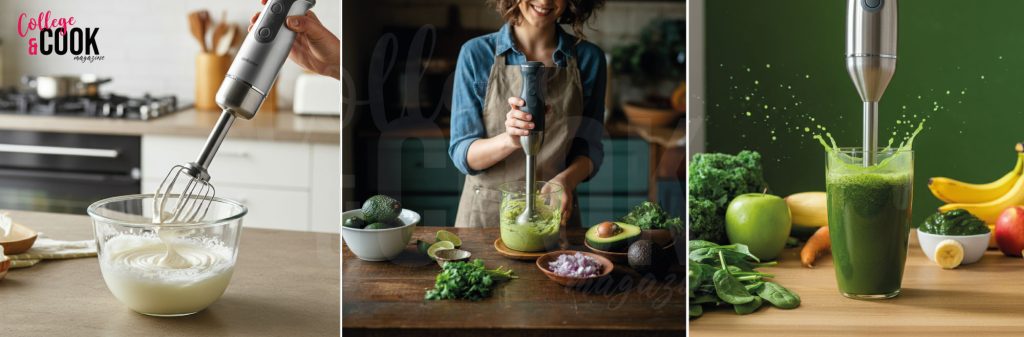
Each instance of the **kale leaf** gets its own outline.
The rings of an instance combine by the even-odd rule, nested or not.
[[[735,155],[719,153],[708,153],[696,154],[691,161],[689,168],[689,203],[690,237],[720,243],[727,243],[724,228],[724,215],[729,202],[736,196],[747,193],[761,192],[767,189],[767,184],[764,179],[761,163],[761,156],[758,152],[744,150]]]

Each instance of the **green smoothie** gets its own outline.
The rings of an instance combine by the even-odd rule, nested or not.
[[[822,138],[817,137],[826,148],[827,156],[826,185],[828,219],[832,253],[839,290],[844,296],[860,299],[875,299],[890,298],[899,295],[907,253],[913,194],[913,152],[911,148],[912,141],[923,126],[923,121],[912,136],[897,148],[887,147],[877,151],[875,165],[864,166],[862,159],[864,153],[861,148],[838,148],[833,139],[831,146],[826,145]]]
[[[839,289],[847,297],[887,298],[899,294],[907,254],[913,184],[911,173],[866,173],[828,174],[826,181],[828,216],[833,258]]]

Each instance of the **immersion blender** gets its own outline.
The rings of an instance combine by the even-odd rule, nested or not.
[[[863,166],[869,166],[875,164],[875,157],[878,146],[878,104],[894,73],[897,55],[897,0],[848,0],[846,39],[846,65],[850,76],[863,102]]]
[[[215,97],[215,101],[223,110],[196,161],[173,167],[159,187],[153,199],[159,222],[189,222],[202,219],[210,202],[215,195],[215,190],[209,182],[208,168],[235,119],[239,117],[248,120],[253,118],[265,99],[290,51],[296,34],[285,26],[287,16],[302,16],[315,5],[315,0],[270,0],[265,5],[258,19],[240,47]],[[171,207],[167,207],[168,196],[180,195]],[[176,192],[175,185],[182,189]]]
[[[535,206],[536,198],[536,157],[540,151],[545,123],[545,103],[544,94],[546,90],[545,69],[543,62],[527,62],[521,66],[522,82],[522,92],[520,96],[526,103],[519,109],[531,115],[534,126],[527,136],[520,136],[520,142],[526,156],[526,170],[525,181],[526,203],[523,213],[517,217],[517,224],[525,224],[530,222],[536,214]]]

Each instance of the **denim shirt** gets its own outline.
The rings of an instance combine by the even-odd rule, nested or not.
[[[481,173],[469,167],[467,156],[470,144],[476,140],[487,137],[483,116],[484,103],[490,72],[496,58],[495,52],[505,54],[508,65],[521,65],[527,61],[526,56],[515,48],[510,25],[506,23],[499,31],[472,39],[462,46],[455,71],[451,112],[451,137],[448,152],[456,167],[465,174],[474,175]],[[581,78],[584,105],[581,121],[568,152],[566,166],[578,156],[586,156],[593,162],[592,177],[601,165],[604,154],[602,144],[606,80],[606,61],[603,50],[586,40],[576,44],[576,37],[557,27],[558,41],[553,57],[556,66],[565,67],[568,57],[576,56]]]

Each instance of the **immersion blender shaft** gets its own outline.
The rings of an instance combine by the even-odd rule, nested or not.
[[[864,115],[863,116],[863,165],[866,167],[873,165],[875,163],[878,146],[878,101],[873,102],[863,102]]]
[[[236,118],[233,112],[229,109],[224,109],[220,117],[215,125],[200,154],[195,163],[199,165],[204,169],[207,169],[212,161],[221,144],[227,135],[230,128]]]

